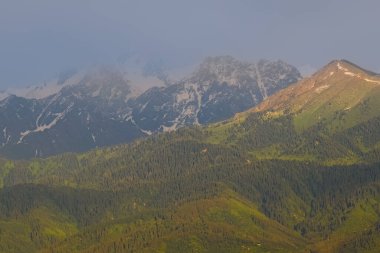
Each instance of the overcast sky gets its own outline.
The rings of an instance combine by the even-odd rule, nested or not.
[[[374,0],[137,0],[0,0],[0,88],[29,85],[40,81],[47,80],[59,72],[68,68],[82,68],[93,64],[112,63],[118,56],[131,52],[158,57],[170,65],[191,64],[208,55],[224,55],[229,54],[246,60],[255,61],[261,58],[272,59],[281,59],[298,67],[303,71],[319,68],[333,59],[345,58],[373,71],[380,72],[380,0]]]

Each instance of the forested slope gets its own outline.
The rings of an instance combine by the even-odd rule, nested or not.
[[[205,127],[193,127],[151,137],[130,144],[95,150],[81,154],[66,154],[44,159],[25,161],[1,160],[0,223],[0,251],[5,252],[377,252],[380,245],[380,117],[378,77],[344,61],[332,63],[312,77],[286,89],[269,98],[261,105],[230,120]],[[314,100],[322,91],[324,96]],[[347,88],[353,96],[348,98]]]

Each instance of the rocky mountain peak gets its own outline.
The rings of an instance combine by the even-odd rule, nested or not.
[[[87,71],[81,75],[70,73],[61,77],[54,87],[59,87],[59,91],[42,99],[31,99],[23,98],[15,102],[16,106],[0,106],[0,117],[4,119],[0,125],[0,129],[6,129],[6,136],[0,136],[0,154],[10,154],[22,157],[43,156],[69,151],[83,151],[94,147],[127,142],[139,137],[162,131],[172,131],[184,126],[206,124],[223,120],[256,105],[277,91],[297,81],[300,77],[299,72],[293,67],[283,62],[262,60],[257,63],[245,63],[230,56],[208,57],[192,75],[177,82],[172,82],[169,86],[157,85],[160,80],[149,75],[156,73],[154,66],[146,74],[121,68],[99,67]],[[151,84],[160,87],[148,88],[142,93],[136,93],[133,88],[151,86]]]
[[[216,57],[210,57],[206,58],[197,70],[192,75],[189,79],[188,82],[209,84],[215,82],[222,84],[223,83],[238,86],[252,85],[252,83],[257,83],[261,87],[263,82],[270,84],[278,83],[279,80],[286,80],[285,83],[290,83],[295,82],[301,79],[301,75],[296,68],[280,60],[275,61],[263,60],[265,59],[260,60],[256,63],[243,62],[231,56],[218,56]],[[262,86],[262,92],[264,97],[268,97],[267,93]]]
[[[315,118],[319,120],[319,116],[330,111],[341,111],[346,112],[365,103],[365,101],[371,96],[372,92],[380,87],[380,79],[379,75],[364,69],[346,60],[333,60],[310,77],[304,79],[293,85],[282,90],[252,110],[259,111],[264,111],[268,110],[277,111],[288,111],[301,114],[312,111],[316,114]]]
[[[313,80],[315,86],[317,86],[324,83],[328,80],[333,83],[344,84],[343,80],[349,81],[350,80],[355,80],[360,81],[356,83],[361,83],[361,81],[369,83],[376,84],[380,84],[380,75],[371,71],[365,69],[347,60],[333,60],[328,64],[320,70],[316,72],[313,76],[310,77],[310,80]],[[339,79],[339,82],[336,81]]]
[[[214,57],[208,57],[202,62],[197,70],[193,74],[190,78],[192,82],[211,82],[215,81],[222,82],[226,82],[230,84],[236,84],[237,79],[246,71],[249,64],[245,64],[231,56],[218,56]]]

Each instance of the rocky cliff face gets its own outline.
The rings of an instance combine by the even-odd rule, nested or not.
[[[281,61],[274,62],[262,60],[255,64],[241,62],[229,56],[207,58],[193,74],[177,82],[164,86],[158,81],[156,87],[150,88],[141,94],[135,92],[130,80],[122,73],[113,69],[103,68],[86,73],[73,84],[65,85],[55,93],[49,96],[37,99],[9,96],[0,102],[0,129],[3,133],[0,137],[0,153],[14,157],[24,157],[43,156],[72,151],[83,151],[96,147],[132,141],[137,138],[162,131],[171,131],[183,126],[205,124],[226,119],[257,104],[278,90],[298,81],[301,77],[297,69]]]

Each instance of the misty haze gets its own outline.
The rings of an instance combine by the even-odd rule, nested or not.
[[[115,252],[259,252],[288,253],[380,252],[380,63],[379,2],[375,0],[266,1],[228,0],[161,1],[133,0],[92,1],[0,0],[0,252],[12,253],[35,252]]]

